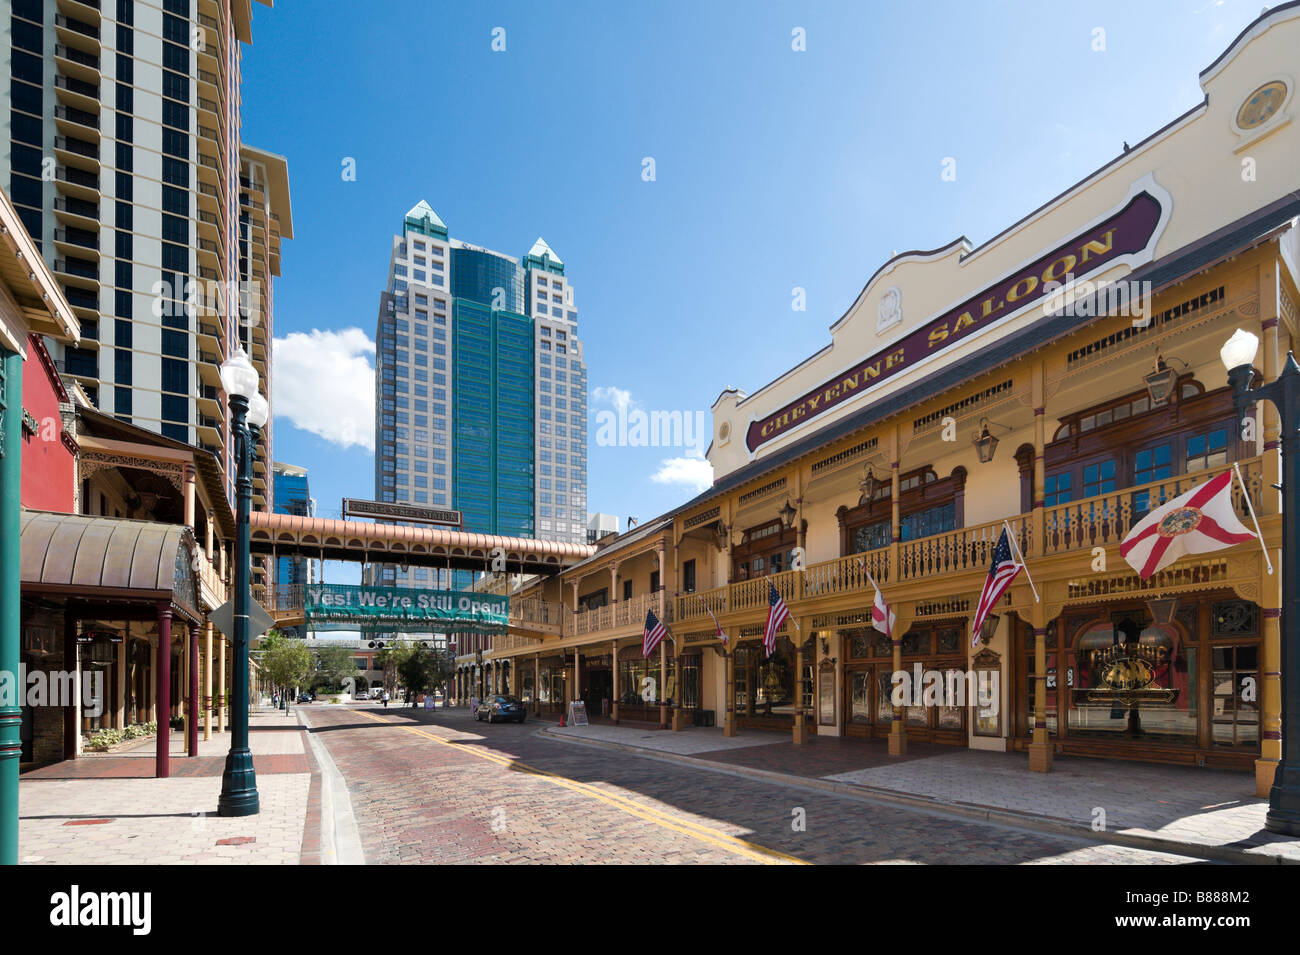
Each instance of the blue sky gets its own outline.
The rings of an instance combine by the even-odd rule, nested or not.
[[[373,460],[362,440],[370,424],[343,421],[373,389],[367,367],[390,242],[407,208],[426,198],[458,238],[520,256],[541,234],[563,259],[576,291],[590,389],[589,509],[647,519],[694,496],[696,486],[653,478],[700,475],[687,449],[598,447],[596,417],[616,388],[642,409],[706,412],[725,386],[753,391],[825,344],[832,325],[891,251],[941,246],[962,233],[979,244],[1202,100],[1196,77],[1260,11],[1260,0],[1088,3],[538,3],[386,2],[366,6],[287,0],[270,9],[254,4],[253,45],[244,49],[244,141],[288,158],[296,238],[286,243],[275,291],[276,380],[275,458],[306,466],[322,513],[334,515],[342,496],[373,496]],[[806,289],[806,312],[790,309],[794,287]],[[326,579],[343,583],[357,572],[331,566]],[[940,179],[945,157],[956,159],[956,181]],[[642,180],[644,157],[655,159],[655,181]],[[496,27],[505,28],[505,52],[491,49]],[[806,51],[791,49],[794,29],[804,30]],[[348,158],[356,160],[355,182],[340,174]]]

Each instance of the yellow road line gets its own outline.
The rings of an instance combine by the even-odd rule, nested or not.
[[[660,810],[645,806],[553,772],[538,768],[514,759],[476,748],[458,745],[452,741],[413,726],[400,724],[360,710],[351,711],[379,723],[395,727],[464,753],[470,754],[505,767],[538,776],[567,789],[598,800],[627,813],[665,828],[700,840],[749,859],[767,864],[789,863],[796,864],[809,864],[805,860],[765,847],[690,821],[674,819]]]

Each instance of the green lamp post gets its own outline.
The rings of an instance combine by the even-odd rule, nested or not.
[[[250,538],[249,525],[252,491],[252,430],[265,426],[269,410],[268,402],[258,392],[259,374],[241,347],[220,368],[221,381],[227,394],[231,413],[231,429],[235,442],[236,488],[236,544],[234,578],[232,695],[230,712],[231,744],[224,769],[217,813],[222,816],[245,816],[259,813],[259,800],[252,757],[249,745],[249,707],[250,687],[249,664]]]

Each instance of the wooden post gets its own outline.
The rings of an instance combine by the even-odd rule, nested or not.
[[[157,699],[156,778],[167,778],[169,774],[169,759],[171,700],[171,631],[172,611],[169,601],[159,601],[157,605],[158,629],[157,646],[156,695]]]
[[[803,633],[809,633],[811,641],[810,619],[806,618],[799,625],[806,629],[794,631],[797,638],[795,660],[795,691],[793,741],[796,744],[806,744],[808,740],[808,731],[805,712],[803,706],[803,686],[804,650]]]
[[[212,657],[213,647],[213,641],[212,637],[213,625],[210,620],[205,619],[204,634],[204,651],[203,655],[204,665],[203,694],[203,737],[206,741],[211,738],[213,697],[212,693],[213,663]]]
[[[737,735],[736,717],[735,710],[735,691],[734,648],[725,651],[724,660],[725,677],[724,682],[725,691],[724,710],[724,737],[733,737]]]
[[[78,618],[69,612],[64,615],[63,670],[73,678],[72,699],[63,701],[64,729],[64,759],[76,759],[78,755],[80,702],[79,698],[80,684],[78,670],[77,637]]]
[[[619,673],[619,653],[618,642],[615,638],[612,642],[612,690],[611,717],[613,724],[617,725],[619,721],[619,704],[620,696]]]
[[[894,706],[888,745],[888,751],[890,756],[897,756],[906,755],[907,749],[906,726],[904,716],[905,709],[900,706]],[[892,646],[893,650],[892,666],[895,674],[902,672],[903,668],[902,659],[902,634],[897,632],[893,634]],[[895,468],[895,476],[898,474]],[[901,631],[903,627],[897,627]]]
[[[115,680],[117,687],[113,725],[117,729],[124,729],[126,725],[126,711],[127,659],[131,645],[130,625],[128,624],[121,644],[117,647]]]
[[[188,752],[191,757],[198,757],[198,718],[199,696],[198,627],[188,622],[185,627],[188,635],[188,695],[186,721]]]
[[[226,638],[224,633],[218,642],[218,666],[217,671],[218,675],[216,705],[217,721],[217,733],[225,732],[226,678]]]
[[[1029,769],[1036,772],[1050,772],[1052,767],[1052,747],[1047,726],[1047,661],[1045,612],[1040,602],[1033,603],[1032,615],[1035,653],[1034,719],[1032,740],[1029,746]]]

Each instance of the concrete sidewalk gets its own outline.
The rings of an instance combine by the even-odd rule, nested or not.
[[[216,815],[222,773],[230,743],[229,731],[200,742],[198,757],[186,756],[184,734],[173,731],[171,738],[171,777],[154,779],[155,741],[151,738],[111,754],[91,754],[31,771],[19,777],[19,860],[27,864],[295,864],[320,862],[320,773],[297,716],[264,709],[250,716],[250,738],[261,808],[255,817],[225,818]]]
[[[572,743],[611,747],[719,770],[857,795],[879,801],[1073,835],[1238,862],[1261,863],[1300,863],[1300,838],[1276,836],[1263,828],[1268,801],[1255,798],[1252,774],[1079,757],[1056,757],[1051,774],[1028,772],[1025,754],[990,752],[911,743],[906,757],[889,757],[885,741],[812,736],[807,744],[796,747],[787,734],[748,731],[727,739],[719,728],[692,728],[679,732],[607,725],[544,727],[541,735]]]

